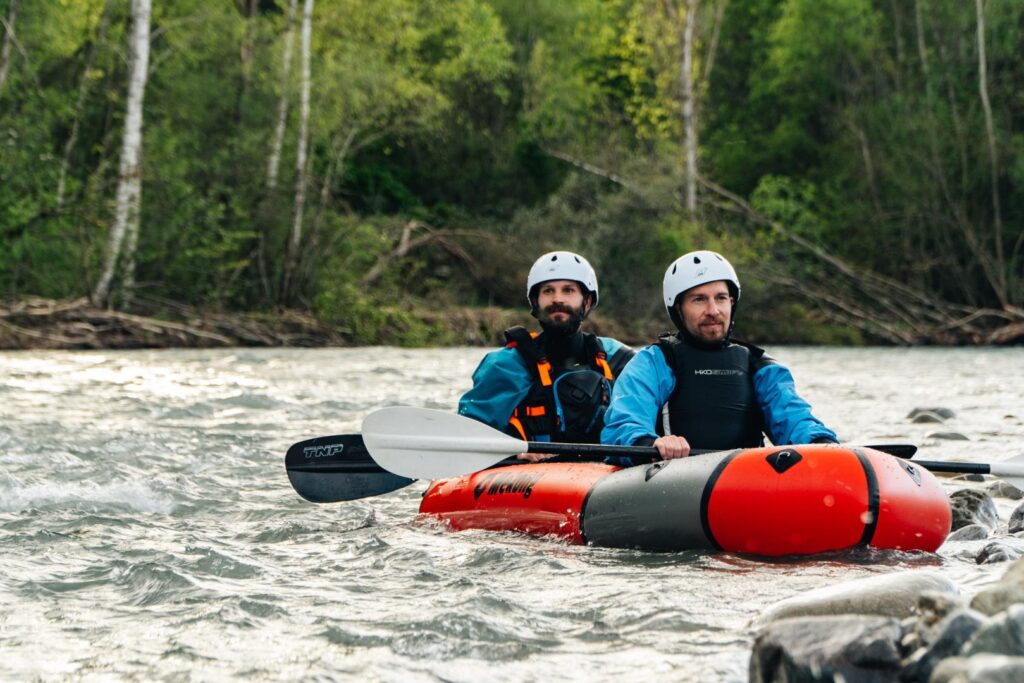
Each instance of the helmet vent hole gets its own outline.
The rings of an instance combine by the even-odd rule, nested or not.
[[[700,258],[696,256],[693,259],[694,263],[696,264],[700,264],[701,262]]]
[[[574,258],[577,263],[581,263],[580,259],[578,257],[574,257]]]
[[[557,261],[558,257],[557,255],[554,255],[551,257],[551,261]]]
[[[673,274],[675,274],[677,270],[677,264],[673,264],[672,273]]]

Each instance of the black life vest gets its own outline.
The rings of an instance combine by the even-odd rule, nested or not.
[[[515,348],[524,360],[533,380],[529,393],[517,407],[509,420],[508,433],[528,441],[544,441],[598,443],[614,380],[634,354],[631,348],[624,346],[609,360],[599,337],[589,333],[582,333],[582,350],[577,358],[570,357],[562,367],[553,367],[547,356],[542,337],[531,333],[525,327],[515,327],[505,331],[506,346]]]
[[[741,342],[730,342],[717,349],[701,349],[673,333],[659,337],[658,345],[675,377],[675,388],[661,411],[655,428],[658,434],[673,434],[685,437],[692,448],[720,450],[763,446],[764,418],[754,390],[753,375],[764,366],[777,363],[763,349]]]

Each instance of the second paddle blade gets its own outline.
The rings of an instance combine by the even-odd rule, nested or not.
[[[337,502],[358,499],[387,493],[411,484],[415,480],[394,474],[383,469],[371,458],[359,434],[347,434],[315,438],[297,443],[290,447],[286,455],[286,468],[290,482],[298,494],[307,500],[318,503]]]

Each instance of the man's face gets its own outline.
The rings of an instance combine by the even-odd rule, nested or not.
[[[584,317],[586,302],[581,286],[578,282],[569,280],[551,280],[540,284],[537,291],[538,319],[543,326],[573,332],[578,328]]]
[[[734,302],[725,281],[716,281],[695,287],[685,292],[676,306],[687,332],[700,341],[712,343],[724,340],[730,325],[732,309]]]

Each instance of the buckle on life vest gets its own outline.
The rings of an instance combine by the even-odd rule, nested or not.
[[[538,406],[526,406],[526,415],[529,417],[533,417],[544,416],[546,412],[545,406],[542,405]]]
[[[538,373],[542,386],[552,386],[551,372],[552,368],[550,364],[546,359],[542,359],[542,361],[537,364]]]

